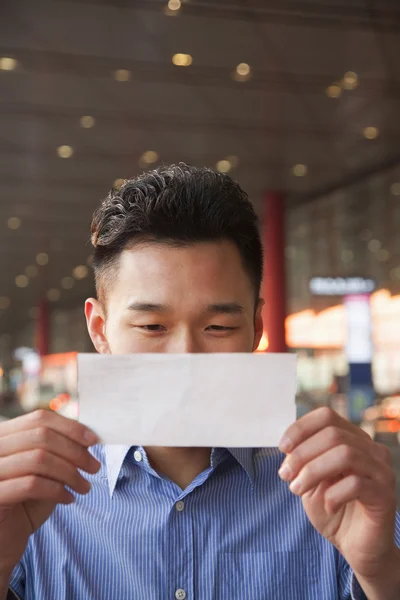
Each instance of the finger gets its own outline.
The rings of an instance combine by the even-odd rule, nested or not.
[[[279,445],[281,451],[287,453],[291,452],[300,444],[318,432],[328,427],[333,426],[340,427],[357,435],[366,439],[370,439],[368,435],[358,427],[341,417],[334,411],[328,407],[322,407],[311,412],[299,419],[297,422],[290,426],[283,436]]]
[[[334,448],[305,465],[298,475],[292,482],[289,489],[295,494],[300,496],[319,485],[323,480],[330,480],[343,474],[347,474],[352,473],[359,476],[372,478],[381,480],[382,476],[382,468],[371,458],[366,460],[364,453],[357,448],[349,446],[343,445]]]
[[[101,465],[90,453],[88,449],[56,432],[51,429],[40,427],[4,437],[0,437],[0,458],[27,451],[38,449],[50,452],[69,462],[73,465],[91,474],[97,473]]]
[[[351,474],[347,476],[328,488],[325,493],[324,502],[325,510],[331,515],[336,513],[346,504],[355,500],[359,500],[367,504],[375,504],[377,498],[382,495],[382,490],[370,479]]]
[[[38,410],[26,415],[15,418],[0,424],[0,436],[6,436],[37,428],[48,428],[68,438],[77,443],[87,447],[96,444],[99,440],[97,435],[92,431],[82,424],[62,416],[52,411],[42,410]]]
[[[332,425],[318,432],[296,447],[293,452],[289,453],[283,463],[279,472],[280,477],[285,481],[289,481],[295,478],[306,464],[335,447],[345,445],[357,448],[363,451],[364,455],[367,456],[371,453],[372,456],[380,457],[386,461],[380,448],[370,440],[365,439],[348,430],[338,426]]]
[[[43,500],[50,501],[55,503],[70,504],[74,501],[74,496],[65,489],[64,485],[58,482],[34,475],[31,475],[23,477],[0,482],[0,491],[1,505],[11,505],[16,504],[30,500]]]
[[[381,458],[389,467],[393,468],[393,458],[392,454],[390,450],[385,444],[379,443],[374,443],[374,448],[375,450]]]
[[[44,450],[38,449],[13,455],[0,459],[0,481],[19,478],[31,475],[39,475],[47,479],[51,479],[68,486],[79,494],[85,494],[89,492],[91,488],[90,483],[68,462]]]

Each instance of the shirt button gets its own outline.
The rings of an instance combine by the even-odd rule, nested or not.
[[[134,453],[134,458],[137,462],[141,462],[143,457],[142,458],[142,453],[139,451],[137,449]]]
[[[182,512],[184,509],[184,502],[182,501],[178,501],[175,506],[177,511],[180,512]]]
[[[185,590],[181,589],[177,589],[175,593],[175,596],[176,600],[185,600],[186,598],[186,594]]]

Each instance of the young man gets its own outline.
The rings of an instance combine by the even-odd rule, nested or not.
[[[286,457],[277,449],[191,448],[95,446],[89,454],[88,447],[96,442],[95,436],[81,425],[53,413],[40,411],[0,425],[0,597],[6,598],[8,586],[19,598],[55,600],[298,600],[346,599],[393,600],[400,598],[400,522],[396,520],[394,476],[387,450],[371,441],[367,435],[326,408],[308,414],[290,427],[280,446]],[[244,192],[228,176],[182,165],[161,168],[126,182],[119,191],[112,191],[95,214],[91,227],[98,298],[86,301],[87,325],[96,350],[101,353],[157,352],[251,352],[256,349],[262,333],[260,289],[262,270],[262,251],[255,214]],[[77,468],[89,474],[84,479]]]

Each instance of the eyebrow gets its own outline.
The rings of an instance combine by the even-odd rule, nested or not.
[[[238,303],[234,302],[229,302],[225,303],[220,303],[212,304],[207,306],[205,312],[211,314],[220,314],[239,315],[244,312],[244,307]],[[136,301],[138,302],[133,302],[128,305],[128,310],[147,313],[156,312],[166,312],[171,308],[167,305],[149,302],[144,302]]]
[[[160,304],[148,302],[141,302],[137,301],[129,304],[127,308],[129,310],[148,313],[153,312],[164,312],[168,310],[168,306]]]
[[[230,302],[226,303],[222,303],[212,304],[207,307],[206,312],[213,314],[221,314],[238,315],[244,313],[244,307],[238,303],[234,302]]]

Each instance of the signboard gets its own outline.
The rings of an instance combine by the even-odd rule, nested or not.
[[[314,295],[335,296],[340,296],[352,294],[370,294],[377,289],[376,281],[370,278],[356,277],[313,277],[310,282],[310,290]]]
[[[346,353],[349,364],[349,388],[348,392],[349,406],[349,417],[351,421],[358,423],[362,418],[364,412],[368,407],[373,405],[375,400],[375,393],[373,388],[371,364],[373,353],[370,299],[369,294],[345,296],[344,301],[347,318],[347,334]]]
[[[346,354],[349,363],[371,363],[373,354],[372,336],[371,325],[372,320],[370,304],[370,297],[366,295],[345,296],[344,302],[347,319],[347,333]]]

